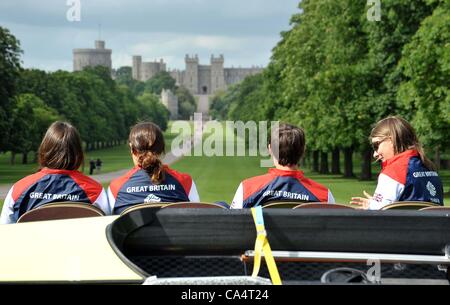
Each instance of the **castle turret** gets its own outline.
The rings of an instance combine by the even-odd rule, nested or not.
[[[184,82],[185,87],[193,94],[198,94],[199,90],[198,85],[198,66],[199,62],[198,55],[191,57],[187,54],[185,57],[185,62],[186,66]]]
[[[141,75],[142,57],[140,56],[133,56],[132,61],[132,75],[133,79],[141,81]]]
[[[214,57],[214,55],[211,55],[211,89],[212,93],[214,93],[219,90],[225,90],[226,88],[225,78],[224,71],[224,57],[222,54],[218,57]]]
[[[95,44],[96,49],[103,49],[101,50],[105,49],[105,41],[97,40],[96,39]]]
[[[161,101],[164,106],[169,110],[170,114],[170,120],[174,120],[178,119],[178,100],[177,96],[172,93],[171,90],[167,89],[163,89],[161,93]]]

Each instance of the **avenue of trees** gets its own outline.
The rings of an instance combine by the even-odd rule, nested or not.
[[[340,0],[302,0],[299,6],[302,11],[291,18],[291,30],[282,33],[281,41],[274,47],[270,63],[262,74],[252,76],[214,97],[211,114],[218,119],[243,120],[280,120],[301,126],[306,130],[308,151],[314,171],[340,174],[339,159],[344,156],[344,176],[354,176],[352,158],[353,153],[360,154],[362,162],[361,179],[371,179],[371,151],[368,138],[372,125],[380,119],[389,115],[400,115],[412,122],[426,148],[439,164],[439,153],[448,152],[450,139],[450,2],[443,0],[382,0],[381,21],[368,21],[366,1]],[[330,168],[327,159],[331,154]]]
[[[59,119],[71,122],[79,131],[83,141],[86,145],[86,150],[90,150],[117,145],[127,139],[130,127],[139,121],[148,120],[156,123],[165,131],[170,113],[160,102],[158,96],[145,92],[137,97],[128,86],[119,84],[111,78],[111,73],[108,69],[103,67],[87,68],[80,72],[73,72],[59,71],[51,73],[39,70],[21,68],[20,63],[21,49],[18,41],[7,29],[0,27],[0,152],[11,151],[11,163],[15,162],[16,154],[22,154],[22,163],[28,163],[27,157],[29,152],[36,152],[45,131],[52,122]]]

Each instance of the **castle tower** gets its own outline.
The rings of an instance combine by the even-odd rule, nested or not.
[[[111,58],[112,50],[110,49],[105,49],[105,41],[96,40],[95,43],[95,49],[73,49],[73,71],[79,71],[83,70],[83,68],[87,67],[104,66],[112,70],[112,62]]]
[[[164,106],[169,110],[170,114],[170,120],[174,120],[178,119],[178,100],[177,96],[172,93],[171,90],[167,89],[163,89],[161,93],[161,101]]]
[[[211,92],[214,93],[218,91],[219,90],[225,90],[226,88],[225,78],[224,71],[224,56],[221,54],[219,57],[215,58],[214,55],[211,55]]]
[[[185,69],[184,85],[193,95],[198,94],[199,90],[198,85],[198,70],[199,62],[198,55],[193,56],[195,57],[189,57],[191,56],[187,55],[185,57],[186,71]]]
[[[132,59],[132,78],[140,81],[142,76],[141,75],[142,57],[140,56],[133,56]]]

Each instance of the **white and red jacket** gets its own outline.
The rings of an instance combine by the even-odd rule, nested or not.
[[[8,193],[4,203],[0,219],[0,224],[5,224],[14,223],[26,212],[46,204],[56,202],[80,202],[88,204],[94,204],[105,212],[105,214],[110,214],[107,196],[101,184],[78,171],[72,170],[60,170],[44,168],[38,172],[28,176],[15,183]]]
[[[250,208],[271,201],[288,201],[311,202],[322,202],[335,203],[333,196],[329,189],[322,185],[312,180],[305,177],[303,172],[299,170],[294,171],[271,168],[267,174],[250,178],[243,181],[239,186],[230,207],[235,209],[244,208]]]
[[[420,201],[431,202],[439,205],[443,205],[443,185],[437,173],[426,168],[422,162],[416,150],[407,150],[382,163],[382,170],[378,178],[378,183],[373,197],[370,201],[369,210],[377,210],[387,205],[397,201]]]

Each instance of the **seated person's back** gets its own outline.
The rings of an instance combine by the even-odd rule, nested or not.
[[[80,136],[73,126],[64,122],[55,122],[50,126],[45,135],[39,148],[39,159],[40,171],[34,174],[28,176],[15,183],[9,192],[5,200],[0,219],[1,224],[15,223],[26,212],[46,204],[56,202],[80,202],[90,204],[94,204],[105,212],[105,214],[109,214],[109,207],[106,194],[101,184],[83,174],[77,170],[83,162],[84,157],[83,155]]]
[[[160,157],[164,152],[165,145],[162,133],[158,126],[152,123],[140,123],[133,127],[129,136],[129,141],[133,163],[136,166],[123,176],[112,181],[108,191],[108,196],[111,209],[113,214],[119,214],[125,209],[136,204],[147,203],[172,202],[201,201],[199,197],[195,184],[192,179],[188,174],[181,173],[169,168],[167,165],[163,165]]]
[[[334,199],[328,188],[312,180],[305,177],[303,172],[299,170],[297,164],[304,155],[305,147],[305,138],[303,130],[292,125],[281,123],[279,127],[272,130],[270,139],[269,150],[276,168],[271,168],[267,174],[250,178],[245,180],[239,185],[230,208],[249,208],[273,201],[325,202],[334,203]]]

